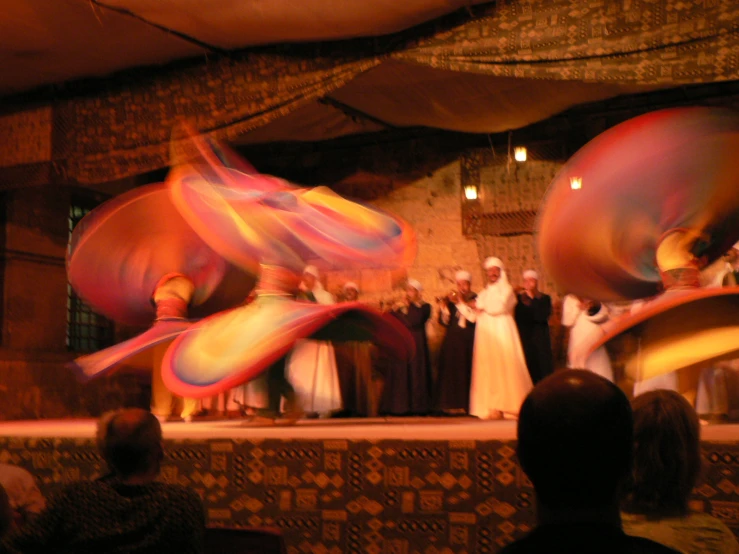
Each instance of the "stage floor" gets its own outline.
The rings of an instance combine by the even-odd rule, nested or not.
[[[510,441],[516,439],[516,420],[484,421],[468,417],[397,417],[393,418],[320,419],[307,419],[295,421],[277,420],[223,420],[186,422],[168,422],[162,424],[164,438],[172,440],[232,439],[243,440],[270,439],[330,440],[334,439],[361,440],[409,440]],[[33,420],[0,422],[0,436],[6,437],[63,438],[94,438],[96,429],[96,419],[61,419],[57,420]],[[702,441],[707,442],[739,442],[739,424],[711,424],[702,426]]]

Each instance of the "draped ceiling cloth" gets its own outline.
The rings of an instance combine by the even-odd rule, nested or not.
[[[182,117],[213,138],[239,144],[289,140],[317,140],[407,126],[426,126],[459,131],[492,133],[519,128],[576,105],[624,94],[691,84],[739,79],[739,4],[731,2],[687,2],[676,0],[635,0],[620,3],[597,0],[525,0],[488,3],[430,0],[365,2],[358,12],[344,10],[342,3],[329,0],[289,3],[224,2],[215,7],[203,0],[148,2],[141,0],[108,0],[104,2],[73,2],[67,11],[56,2],[46,17],[67,17],[68,24],[39,29],[38,70],[29,78],[35,57],[26,52],[25,66],[19,62],[20,53],[7,62],[0,93],[74,77],[97,75],[124,68],[189,58],[166,67],[123,73],[89,89],[72,87],[54,102],[52,158],[58,181],[85,184],[111,180],[169,166],[170,131]],[[23,0],[13,10],[31,9],[43,0]],[[17,23],[1,40],[12,43],[19,32]],[[71,12],[86,22],[77,30]],[[9,20],[2,19],[0,31],[10,30]],[[70,35],[68,45],[56,35],[64,32]]]

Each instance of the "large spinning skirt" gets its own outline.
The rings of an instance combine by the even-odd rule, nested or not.
[[[261,374],[290,351],[300,339],[308,338],[335,341],[372,340],[394,355],[405,358],[411,357],[412,338],[402,324],[360,303],[347,303],[324,305],[297,301],[281,296],[260,296],[251,304],[203,319],[174,341],[163,361],[163,376],[165,384],[176,394],[187,397],[201,398],[213,395],[250,381]]]

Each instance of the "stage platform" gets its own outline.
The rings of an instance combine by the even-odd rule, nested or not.
[[[534,522],[533,491],[515,458],[515,421],[483,421],[461,418],[396,418],[305,420],[294,422],[244,422],[237,420],[162,424],[167,450],[162,472],[165,480],[190,485],[201,493],[206,504],[209,526],[278,527],[283,531],[290,553],[339,553],[344,552],[441,554],[476,552],[493,552],[530,529]],[[95,420],[43,420],[0,423],[0,461],[23,466],[36,475],[44,494],[49,495],[70,480],[95,478],[103,470],[94,443]],[[739,535],[739,424],[703,426],[703,448],[706,461],[704,474],[693,496],[693,507],[717,515]]]

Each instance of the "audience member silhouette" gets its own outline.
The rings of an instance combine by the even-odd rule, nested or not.
[[[205,517],[201,499],[195,491],[182,486],[157,482],[163,453],[161,427],[155,415],[140,409],[123,409],[108,418],[107,425],[98,434],[101,453],[111,472],[105,479],[77,482],[70,485],[54,498],[40,515],[19,531],[12,533],[3,543],[0,553],[64,552],[69,553],[97,552],[134,554],[155,553],[202,554]]]
[[[622,530],[619,509],[621,486],[629,474],[632,449],[632,415],[628,399],[613,383],[588,371],[568,370],[558,372],[542,380],[528,395],[521,408],[518,424],[518,454],[522,468],[532,481],[536,493],[538,525],[531,533],[503,549],[504,554],[565,552],[569,554],[588,553],[666,553],[675,551],[647,539],[627,536]]]
[[[695,410],[683,396],[671,390],[655,390],[636,397],[632,403],[634,418],[634,452],[631,479],[627,482],[622,516],[624,531],[629,534],[649,538],[686,554],[698,554],[739,553],[739,543],[727,526],[711,515],[691,511],[688,503],[690,494],[697,481],[701,469],[700,426]]]

